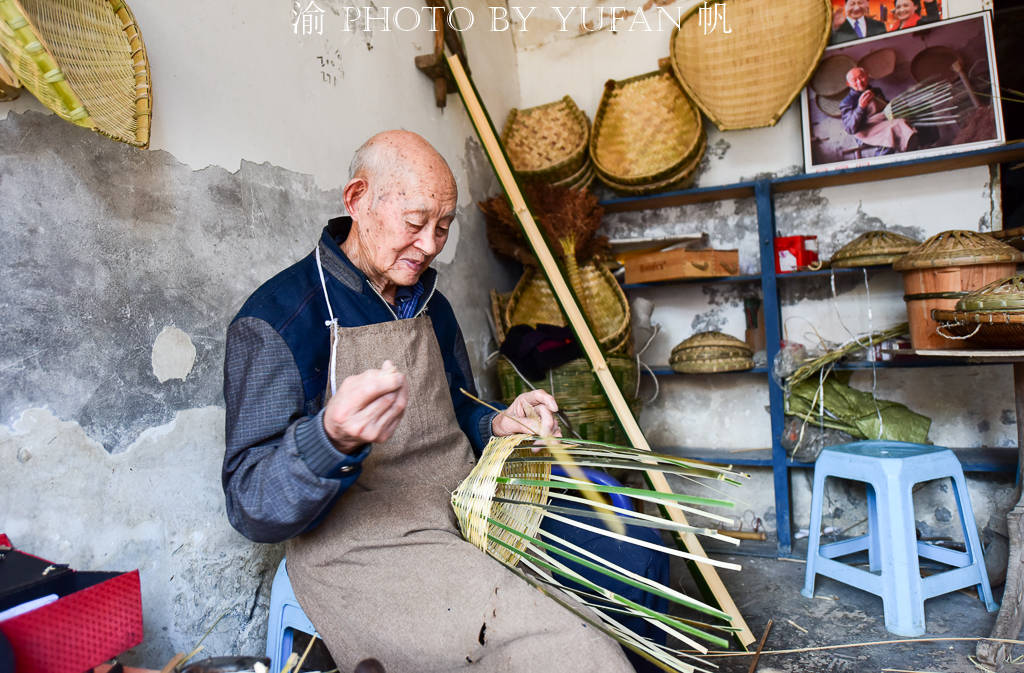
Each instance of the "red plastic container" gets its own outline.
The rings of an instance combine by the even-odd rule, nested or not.
[[[141,643],[143,635],[140,576],[137,570],[129,572],[67,572],[56,582],[40,583],[37,595],[28,599],[55,593],[60,597],[56,601],[0,623],[0,630],[10,643],[14,656],[16,673],[82,673]]]
[[[819,259],[818,255],[817,236],[786,236],[775,238],[775,267],[776,273],[789,273],[806,267]]]

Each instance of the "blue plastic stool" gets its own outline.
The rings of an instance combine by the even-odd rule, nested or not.
[[[301,608],[295,596],[288,577],[286,567],[286,559],[282,559],[276,572],[272,585],[269,610],[266,655],[271,661],[270,671],[280,671],[293,650],[294,630],[311,635],[318,635],[314,627]]]
[[[805,583],[802,595],[813,598],[815,577],[819,574],[879,596],[883,599],[885,626],[888,631],[903,636],[917,636],[925,633],[924,600],[974,585],[989,612],[997,611],[987,576],[980,542],[962,468],[954,453],[946,448],[893,441],[864,441],[825,448],[815,463]],[[951,477],[964,535],[966,553],[917,541],[911,488],[918,482]],[[869,530],[865,535],[825,545],[820,544],[824,484],[827,476],[866,482]],[[858,569],[834,559],[863,550],[868,550],[869,570]],[[920,577],[919,556],[954,568],[925,578]]]

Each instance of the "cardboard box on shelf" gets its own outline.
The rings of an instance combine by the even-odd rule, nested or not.
[[[739,274],[738,250],[689,250],[677,249],[636,256],[625,260],[625,282],[629,284],[688,278],[733,276]]]

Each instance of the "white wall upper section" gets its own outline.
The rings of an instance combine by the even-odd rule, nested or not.
[[[381,22],[373,23],[371,32],[346,30],[345,5],[359,5],[364,14],[371,3],[316,0],[322,9],[322,34],[293,32],[292,1],[258,3],[229,0],[211,3],[198,0],[179,0],[172,5],[156,0],[135,0],[130,3],[145,41],[152,71],[154,106],[151,149],[164,149],[195,169],[214,164],[235,171],[243,158],[257,163],[265,162],[314,176],[321,188],[343,186],[351,153],[373,133],[390,128],[403,128],[423,134],[451,160],[464,195],[464,178],[454,160],[463,155],[465,138],[473,134],[459,97],[449,96],[447,109],[434,107],[432,83],[414,67],[414,56],[431,52],[434,44],[426,12],[418,30],[411,19],[423,3],[399,1],[387,3],[391,18],[386,31]],[[512,42],[508,33],[490,33],[484,21],[464,34],[470,53],[481,57],[471,64],[481,94],[498,120],[519,100]],[[43,109],[27,92],[17,102],[0,104],[0,119],[5,118],[8,110]],[[482,16],[488,13],[485,0],[462,3]],[[396,25],[393,12],[408,6]]]

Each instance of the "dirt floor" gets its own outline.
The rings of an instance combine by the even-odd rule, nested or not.
[[[873,646],[802,653],[773,655],[768,651],[897,639],[902,638],[885,631],[881,598],[820,576],[817,580],[815,598],[810,600],[799,594],[804,582],[805,564],[801,561],[734,555],[721,555],[711,551],[712,556],[743,565],[742,572],[720,571],[720,575],[756,637],[760,638],[770,617],[774,621],[757,668],[757,673],[896,673],[969,673],[981,670],[968,659],[975,651],[974,642],[942,642]],[[988,613],[972,588],[929,599],[925,604],[927,637],[963,637],[988,635],[995,621],[995,613]],[[748,673],[751,662],[750,656],[707,659],[718,666],[718,673]],[[673,577],[679,577],[684,592],[695,591],[688,572],[683,567],[673,569]],[[1006,664],[1001,671],[1024,671],[1024,660],[1021,664]],[[995,590],[996,601],[1001,598],[1002,586]],[[1018,647],[1013,656],[1024,654],[1024,647]]]

